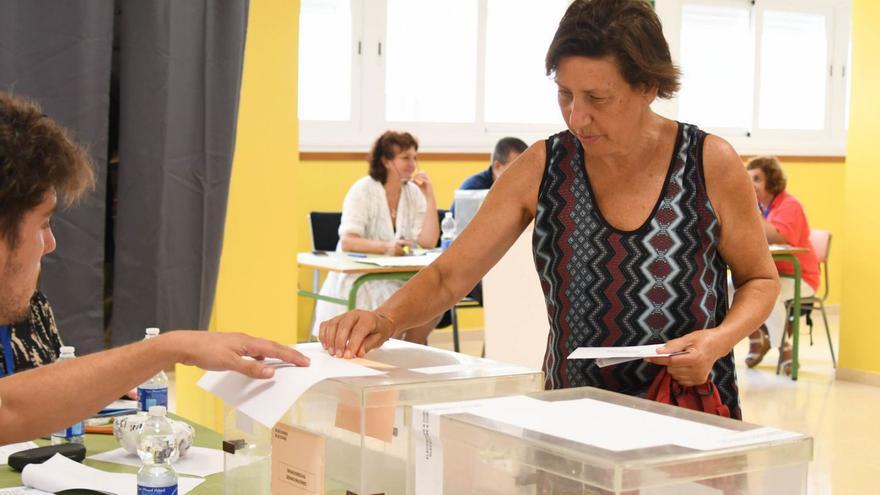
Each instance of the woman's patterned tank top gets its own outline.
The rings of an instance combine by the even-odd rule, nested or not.
[[[727,265],[718,252],[720,227],[706,191],[702,162],[702,148],[706,134],[693,125],[679,124],[674,151],[661,193],[648,219],[637,230],[626,232],[613,228],[604,218],[597,205],[586,170],[582,145],[568,130],[552,136],[546,141],[547,161],[539,191],[532,250],[547,305],[550,330],[544,362],[547,389],[592,386],[643,397],[660,367],[640,360],[599,368],[593,360],[567,360],[568,355],[580,346],[625,346],[663,343],[696,330],[719,326],[727,311]],[[732,351],[715,364],[710,377],[734,417],[741,417]]]

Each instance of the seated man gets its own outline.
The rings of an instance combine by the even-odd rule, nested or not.
[[[459,186],[458,190],[483,190],[490,189],[494,183],[503,173],[508,166],[522,153],[529,147],[525,142],[515,137],[504,137],[496,143],[491,159],[491,165],[486,169],[469,177]],[[481,282],[466,296],[477,301],[481,306],[483,302]],[[447,320],[447,312],[437,327],[448,325]],[[450,210],[455,214],[454,200]]]
[[[801,297],[812,296],[818,288],[820,279],[818,262],[810,240],[810,229],[803,207],[797,199],[786,191],[787,180],[778,158],[770,156],[751,158],[746,167],[752,179],[763,218],[764,231],[769,244],[783,244],[810,249],[808,252],[796,255],[801,268]],[[781,288],[772,312],[763,326],[750,335],[750,349],[745,361],[749,368],[758,365],[771,347],[780,345],[783,339],[783,332],[787,327],[787,314],[785,303],[794,298],[794,279],[780,276]],[[779,360],[784,373],[790,374],[791,364],[791,346],[786,338]],[[776,266],[780,274],[794,274],[793,267],[788,261],[777,261]]]
[[[20,321],[11,325],[0,325],[0,354],[3,358],[0,362],[0,368],[3,376],[52,363],[59,357],[60,349],[63,344],[49,302],[41,292],[37,291],[32,297],[27,315]]]
[[[513,137],[504,137],[496,143],[491,159],[491,165],[486,169],[469,177],[459,186],[458,190],[481,190],[490,189],[494,183],[503,173],[509,164],[528,148],[528,145],[520,139]],[[454,215],[455,208],[454,201],[450,209]]]
[[[275,374],[271,366],[244,357],[274,357],[299,365],[308,365],[308,359],[292,349],[277,343],[240,334],[196,331],[174,331],[149,340],[0,378],[0,445],[30,440],[68,426],[89,416],[158,372],[179,363],[198,366],[208,370],[234,370],[255,378],[268,378]],[[0,326],[22,320],[28,313],[39,275],[42,257],[56,249],[50,221],[59,199],[69,205],[94,183],[94,179],[85,152],[71,140],[66,131],[48,117],[35,105],[0,92]]]

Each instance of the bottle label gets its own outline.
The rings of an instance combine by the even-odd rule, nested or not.
[[[167,398],[168,392],[167,388],[147,389],[138,387],[137,391],[138,395],[139,410],[144,411],[149,411],[149,408],[156,405],[163,406],[167,408],[168,402]]]
[[[65,430],[65,438],[70,439],[76,437],[82,437],[84,434],[84,426],[83,422],[78,422]]]
[[[63,430],[53,433],[52,436],[54,438],[62,438],[68,440],[78,437],[82,437],[84,434],[84,427],[83,422],[79,422]]]
[[[451,244],[453,240],[454,239],[447,238],[443,238],[445,239],[441,239],[441,246],[440,246],[442,250],[446,250]]]
[[[162,487],[149,487],[138,484],[137,491],[137,495],[178,495],[178,486],[176,482],[174,485]]]

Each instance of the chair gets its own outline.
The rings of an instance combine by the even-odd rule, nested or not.
[[[312,243],[312,249],[318,251],[335,251],[339,240],[338,230],[341,223],[341,212],[316,212],[314,211],[309,213],[308,219],[311,233]]]
[[[445,327],[451,324],[453,329],[453,344],[455,352],[460,352],[460,341],[457,311],[461,309],[476,308],[482,308],[482,292],[480,282],[466,297],[465,297],[451,308],[441,319],[437,324],[437,328]],[[438,209],[438,218],[441,224],[445,214],[448,210]],[[441,245],[438,238],[437,248]]]
[[[836,360],[824,303],[827,299],[829,292],[829,285],[828,260],[832,235],[830,231],[816,229],[812,229],[810,235],[810,240],[818,262],[823,275],[822,294],[816,294],[812,296],[804,297],[801,300],[800,317],[805,317],[809,329],[810,345],[813,345],[813,323],[811,315],[813,310],[820,310],[824,323],[833,365],[836,369]]]
[[[341,212],[317,212],[313,211],[308,214],[308,221],[310,229],[313,251],[335,251],[339,240],[338,230],[341,223]],[[319,291],[320,278],[320,274],[319,270],[313,270],[313,289],[315,292]],[[310,332],[309,340],[311,341],[314,337]],[[314,305],[312,318],[314,319]],[[317,300],[315,300],[315,305],[317,304]]]

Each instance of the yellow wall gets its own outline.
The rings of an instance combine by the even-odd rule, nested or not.
[[[296,341],[296,274],[295,253],[298,240],[297,211],[294,188],[298,164],[298,131],[296,95],[297,37],[299,0],[261,0],[250,2],[247,36],[235,152],[218,285],[211,327],[212,331],[246,331],[254,335],[290,343]],[[220,403],[193,385],[201,373],[189,367],[179,366],[177,372],[177,409],[180,414],[195,421],[218,429],[222,427]]]
[[[878,257],[880,242],[880,220],[876,197],[880,184],[880,149],[877,136],[880,129],[880,102],[877,95],[877,83],[880,79],[880,32],[875,28],[880,15],[880,3],[875,0],[854,0],[852,7],[853,35],[852,65],[853,69],[851,118],[848,138],[847,170],[845,184],[845,226],[846,230],[844,268],[847,277],[843,295],[841,320],[840,367],[866,373],[880,373],[880,361],[875,353],[880,346],[880,332],[877,327],[877,298],[874,292],[880,276]]]
[[[841,304],[843,288],[844,254],[843,234],[844,226],[844,188],[846,164],[840,161],[810,162],[798,161],[794,158],[787,158],[782,162],[788,176],[787,190],[802,202],[811,228],[832,231],[832,241],[829,259],[830,290],[827,304],[836,305]]]

